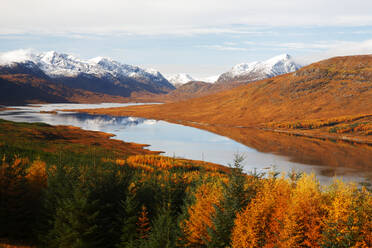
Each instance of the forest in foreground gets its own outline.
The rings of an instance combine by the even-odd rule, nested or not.
[[[204,162],[167,157],[145,150],[142,146],[110,139],[110,135],[76,128],[60,126],[55,127],[39,123],[31,124],[0,121],[0,247],[116,247],[237,247],[372,247],[372,197],[369,188],[336,180],[329,186],[320,185],[315,176],[293,172],[281,173],[273,171],[265,175],[255,172],[245,173],[242,169],[242,157],[237,155],[229,167]]]

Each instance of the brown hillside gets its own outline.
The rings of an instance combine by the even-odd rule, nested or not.
[[[200,97],[217,93],[223,91],[231,89],[249,83],[249,81],[239,82],[232,81],[232,82],[222,84],[208,83],[201,81],[191,81],[187,83],[180,86],[174,90],[166,94],[153,94],[138,92],[132,94],[131,97],[134,101],[143,102],[176,102],[182,100],[188,100],[188,99]]]
[[[0,76],[0,104],[11,105],[30,103],[45,103],[68,102],[85,103],[108,102],[122,102],[129,101],[127,98],[98,93],[79,89],[75,89],[51,82],[49,80],[39,77],[27,74],[4,74]]]
[[[294,73],[282,75],[273,78],[255,82],[223,92],[194,99],[161,105],[141,106],[103,110],[108,113],[138,115],[161,119],[194,121],[204,123],[237,126],[249,126],[276,121],[292,121],[309,119],[326,118],[348,115],[367,114],[372,112],[372,55],[337,57],[309,65]]]
[[[200,97],[204,96],[209,95],[234,88],[244,84],[249,83],[250,82],[231,82],[224,84],[208,83],[200,81],[192,81],[183,85],[163,96],[163,102],[172,101],[178,101],[183,100]]]
[[[365,137],[361,140],[370,140],[372,131],[371,119],[372,109],[372,55],[337,57],[309,65],[293,73],[282,75],[269,79],[259,81],[215,94],[183,101],[155,106],[151,105],[121,108],[89,110],[86,112],[117,115],[127,115],[166,120],[173,122],[196,122],[202,124],[229,126],[260,127],[271,129],[311,129],[310,132],[298,134],[309,136],[315,135],[312,129],[316,129],[316,134],[328,134],[345,137],[350,133]]]

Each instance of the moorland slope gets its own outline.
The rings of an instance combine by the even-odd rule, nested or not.
[[[101,114],[141,116],[142,117],[167,120],[173,122],[196,122],[202,124],[241,127],[257,127],[273,129],[314,129],[323,128],[322,132],[333,134],[338,133],[359,132],[356,134],[368,137],[371,132],[372,96],[372,55],[337,57],[315,63],[305,67],[295,72],[255,82],[229,90],[206,96],[168,104],[139,106],[123,108],[101,109],[90,110],[85,112]],[[331,128],[336,125],[336,130]]]

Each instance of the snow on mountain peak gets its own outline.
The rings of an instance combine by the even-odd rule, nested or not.
[[[220,75],[215,75],[211,76],[198,78],[198,80],[209,83],[215,83],[218,79]]]
[[[286,73],[295,71],[302,66],[296,63],[289,54],[282,54],[261,62],[254,62],[237,64],[229,71],[221,75],[218,81],[240,80],[238,79],[253,81],[271,77]]]
[[[87,61],[93,63],[91,64],[96,64],[108,62],[112,62],[113,60],[110,58],[98,56],[99,57],[96,57],[92,59],[91,59]]]
[[[20,50],[15,50],[7,52],[1,53],[0,54],[0,65],[9,65],[13,63],[19,63],[28,61],[32,61],[33,53],[34,52],[30,49],[18,49]]]
[[[98,57],[88,60],[83,60],[68,54],[60,53],[54,51],[42,52],[38,52],[28,49],[24,50],[16,50],[0,54],[0,65],[10,65],[14,63],[24,63],[28,61],[32,61],[35,64],[46,74],[51,77],[65,77],[63,76],[74,77],[82,73],[102,77],[102,76],[121,77],[132,77],[138,79],[143,79],[157,81],[164,81],[165,79],[161,74],[161,73],[153,69],[142,69],[136,66],[122,64],[110,58],[104,57]]]
[[[151,68],[146,68],[148,69],[145,69],[146,72],[155,76],[157,76],[161,75],[159,71],[155,69]]]
[[[188,74],[184,73],[180,73],[178,74],[174,74],[167,76],[167,80],[174,85],[181,85],[187,83],[191,81],[195,81],[195,79]]]

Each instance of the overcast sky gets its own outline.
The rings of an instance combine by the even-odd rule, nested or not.
[[[288,53],[303,62],[310,62],[338,55],[364,54],[372,53],[372,0],[364,0],[232,0],[226,1],[214,0],[90,0],[1,0],[0,31],[0,52],[25,48],[36,49],[40,51],[55,50],[59,52],[71,53],[84,59],[100,56],[108,56],[124,63],[156,68],[164,74],[183,72],[189,73],[195,77],[211,76],[225,71],[237,63],[263,60],[282,53]]]

